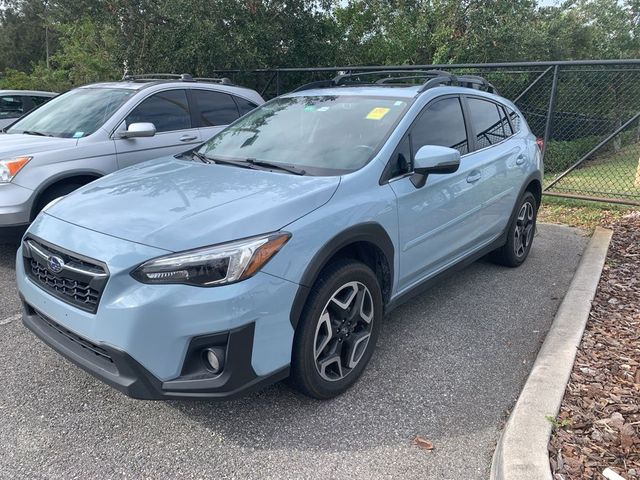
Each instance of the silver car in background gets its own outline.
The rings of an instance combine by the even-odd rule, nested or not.
[[[58,94],[51,92],[24,90],[0,90],[0,130],[8,126],[27,113],[45,103]]]
[[[168,79],[164,76],[126,76],[122,81],[87,85],[62,94],[11,125],[0,138],[0,233],[22,229],[32,221],[40,210],[50,202],[106,174],[153,158],[180,153],[201,144],[227,125],[265,101],[256,91],[233,85],[228,79],[194,79],[187,74]]]

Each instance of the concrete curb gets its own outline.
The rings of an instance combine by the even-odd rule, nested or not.
[[[552,480],[547,447],[553,425],[544,417],[549,416],[555,417],[559,410],[589,314],[613,231],[597,227],[585,251],[566,295],[562,302],[521,393],[498,442],[492,463],[490,478],[494,480]]]

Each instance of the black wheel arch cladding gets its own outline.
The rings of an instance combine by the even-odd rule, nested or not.
[[[388,302],[394,275],[394,263],[395,249],[392,241],[385,229],[379,224],[375,222],[366,222],[349,227],[332,238],[321,247],[311,260],[304,273],[294,300],[290,315],[290,321],[295,330],[309,294],[316,280],[326,265],[327,265],[343,251],[347,250],[352,246],[357,247],[367,244],[379,250],[384,258],[376,255],[374,272],[378,277],[382,276],[381,286],[384,302]],[[364,256],[369,252],[365,251]]]

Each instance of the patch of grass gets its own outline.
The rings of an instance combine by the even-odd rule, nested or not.
[[[572,424],[571,420],[569,419],[557,419],[550,415],[546,415],[545,419],[552,424],[555,429],[558,429],[563,428]]]
[[[553,191],[567,193],[571,193],[609,198],[616,198],[640,201],[640,186],[635,185],[636,176],[640,154],[640,144],[634,143],[623,148],[617,152],[610,152],[587,161],[582,165],[562,179],[553,187]],[[550,172],[545,178],[545,184],[549,183],[555,178],[556,174]]]
[[[616,219],[621,217],[630,211],[634,210],[633,207],[607,203],[568,199],[556,197],[544,196],[541,207],[538,214],[538,220],[542,222],[561,224],[582,228],[589,233],[593,232],[596,226],[611,222]]]
[[[634,142],[615,152],[609,151],[588,161],[559,181],[551,190],[552,192],[574,194],[607,198],[640,201],[640,186],[635,185],[636,175],[640,153],[640,144]],[[544,196],[539,215],[539,221],[563,224],[582,228],[590,233],[599,225],[608,224],[632,210],[640,210],[640,207],[635,207],[609,203]],[[545,184],[549,184],[556,174],[548,174],[545,178]]]

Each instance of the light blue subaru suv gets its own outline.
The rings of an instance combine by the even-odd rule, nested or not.
[[[345,75],[306,86],[268,102],[220,132],[202,146],[182,154],[139,164],[107,176],[47,205],[27,231],[17,255],[17,281],[24,308],[23,323],[49,346],[103,381],[132,397],[143,399],[227,398],[288,377],[303,393],[322,400],[338,395],[355,383],[372,357],[385,313],[445,273],[487,254],[505,266],[519,267],[531,249],[541,192],[542,164],[539,148],[521,113],[481,77],[455,76],[441,71],[404,72],[384,71],[366,75]]]

